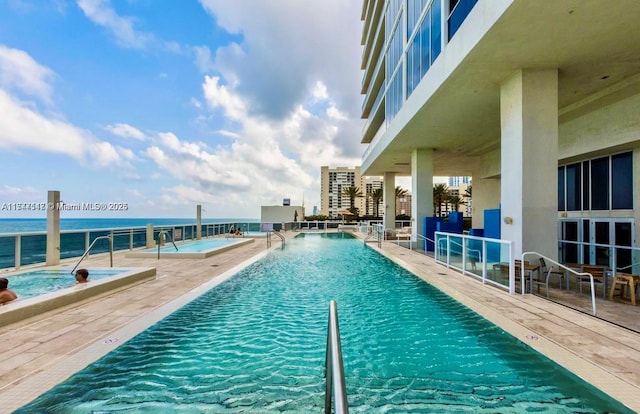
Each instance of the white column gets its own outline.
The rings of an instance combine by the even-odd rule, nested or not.
[[[383,200],[384,206],[383,223],[384,229],[390,228],[395,229],[396,206],[395,191],[395,172],[385,172],[383,178]]]
[[[147,248],[151,248],[155,247],[154,232],[154,227],[152,223],[148,223],[146,227],[146,246]]]
[[[60,202],[60,191],[48,191],[47,202],[48,202],[47,217],[47,226],[46,249],[46,266],[59,265],[60,263],[60,212],[59,208]]]
[[[535,251],[555,259],[557,258],[557,183],[558,135],[558,73],[556,69],[545,69],[539,70],[521,69],[508,78],[501,86],[501,238],[514,241],[514,250],[517,258],[525,251]]]
[[[484,228],[484,210],[489,209],[497,209],[500,205],[500,179],[482,179],[474,175],[472,178],[472,228]]]
[[[411,162],[412,178],[412,234],[425,235],[424,218],[433,216],[433,149],[418,148],[413,150]]]
[[[199,240],[202,238],[202,234],[201,223],[202,222],[201,217],[201,211],[202,213],[201,205],[197,205],[196,212],[196,239]]]

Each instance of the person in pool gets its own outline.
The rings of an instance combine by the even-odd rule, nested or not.
[[[12,290],[8,289],[8,285],[9,283],[8,279],[4,278],[0,278],[0,304],[4,304],[13,300],[17,299],[17,295]]]
[[[89,273],[87,269],[83,268],[76,270],[75,277],[77,283],[87,283],[88,281]]]

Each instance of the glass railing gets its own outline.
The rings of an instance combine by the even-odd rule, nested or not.
[[[477,0],[460,0],[451,12],[448,19],[448,39],[451,40],[452,38],[463,23],[477,2]]]
[[[473,236],[440,232],[435,232],[434,238],[435,244],[435,261],[473,277],[480,279],[484,283],[491,284],[508,290],[513,294],[516,290],[513,264],[515,259],[513,253],[513,242],[509,241]]]
[[[81,257],[93,241],[99,236],[111,236],[113,240],[113,251],[129,250],[146,246],[147,242],[146,226],[141,227],[70,230],[64,230],[60,232],[60,259]],[[46,252],[47,236],[46,231],[40,232],[16,233],[6,233],[0,234],[0,269],[14,268],[46,262]],[[239,227],[243,232],[260,231],[260,222],[231,222],[229,223],[209,223],[201,225],[201,237],[209,237],[228,233],[231,227]],[[184,225],[179,225],[154,227],[152,244],[161,230],[169,233],[175,241],[193,240],[197,237],[197,224]],[[91,249],[92,254],[109,252],[109,243],[107,239],[97,242]]]

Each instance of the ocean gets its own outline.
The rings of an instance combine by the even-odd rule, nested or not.
[[[196,219],[182,218],[61,218],[60,256],[62,259],[82,256],[87,247],[87,235],[91,241],[110,234],[109,229],[124,229],[139,228],[133,234],[126,232],[115,232],[112,240],[114,251],[142,247],[147,244],[145,227],[151,223],[156,228],[164,226],[175,241],[194,238],[197,232]],[[46,258],[46,218],[6,218],[0,220],[0,269],[4,269],[45,262]],[[261,228],[259,219],[236,218],[212,219],[203,217],[202,222],[203,237],[225,233],[232,225],[247,230],[257,231]],[[110,248],[108,240],[102,239],[91,248],[91,253],[101,253],[108,252]],[[213,226],[219,222],[221,226]]]
[[[108,228],[120,228],[143,227],[150,223],[156,226],[183,225],[196,224],[195,218],[61,218],[60,222],[61,230],[101,229]],[[0,220],[0,233],[12,233],[35,232],[46,231],[46,218],[6,218]],[[202,218],[202,224],[225,223],[248,223],[259,222],[259,219],[236,218],[226,218],[220,219]]]

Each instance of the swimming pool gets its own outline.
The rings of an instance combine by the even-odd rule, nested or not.
[[[541,412],[631,412],[425,282],[348,236],[303,235],[288,242],[286,250],[277,250],[206,293],[16,412],[207,412],[319,412],[324,406],[324,357],[329,299],[335,299],[338,303],[348,398],[351,412]]]
[[[165,258],[188,258],[192,259],[205,258],[242,245],[254,242],[254,239],[250,238],[237,237],[233,238],[220,237],[215,238],[196,240],[179,243],[175,246],[170,242],[160,247],[160,257]],[[158,247],[154,247],[141,250],[133,251],[126,254],[126,257],[133,258],[158,257]]]
[[[92,296],[155,277],[156,269],[147,267],[117,268],[93,268],[89,269],[89,283],[77,284],[75,278],[71,272],[71,268],[47,268],[2,275],[9,280],[9,288],[15,291],[19,299],[8,303],[0,307],[0,326],[15,322],[58,308],[74,303]]]
[[[74,274],[71,273],[71,269],[39,269],[6,276],[8,277],[10,289],[14,290],[20,299],[25,299],[41,295],[73,286],[77,284]],[[124,268],[104,268],[100,269],[90,269],[90,273],[89,280],[93,281],[116,275],[125,273],[130,271],[130,269]]]

